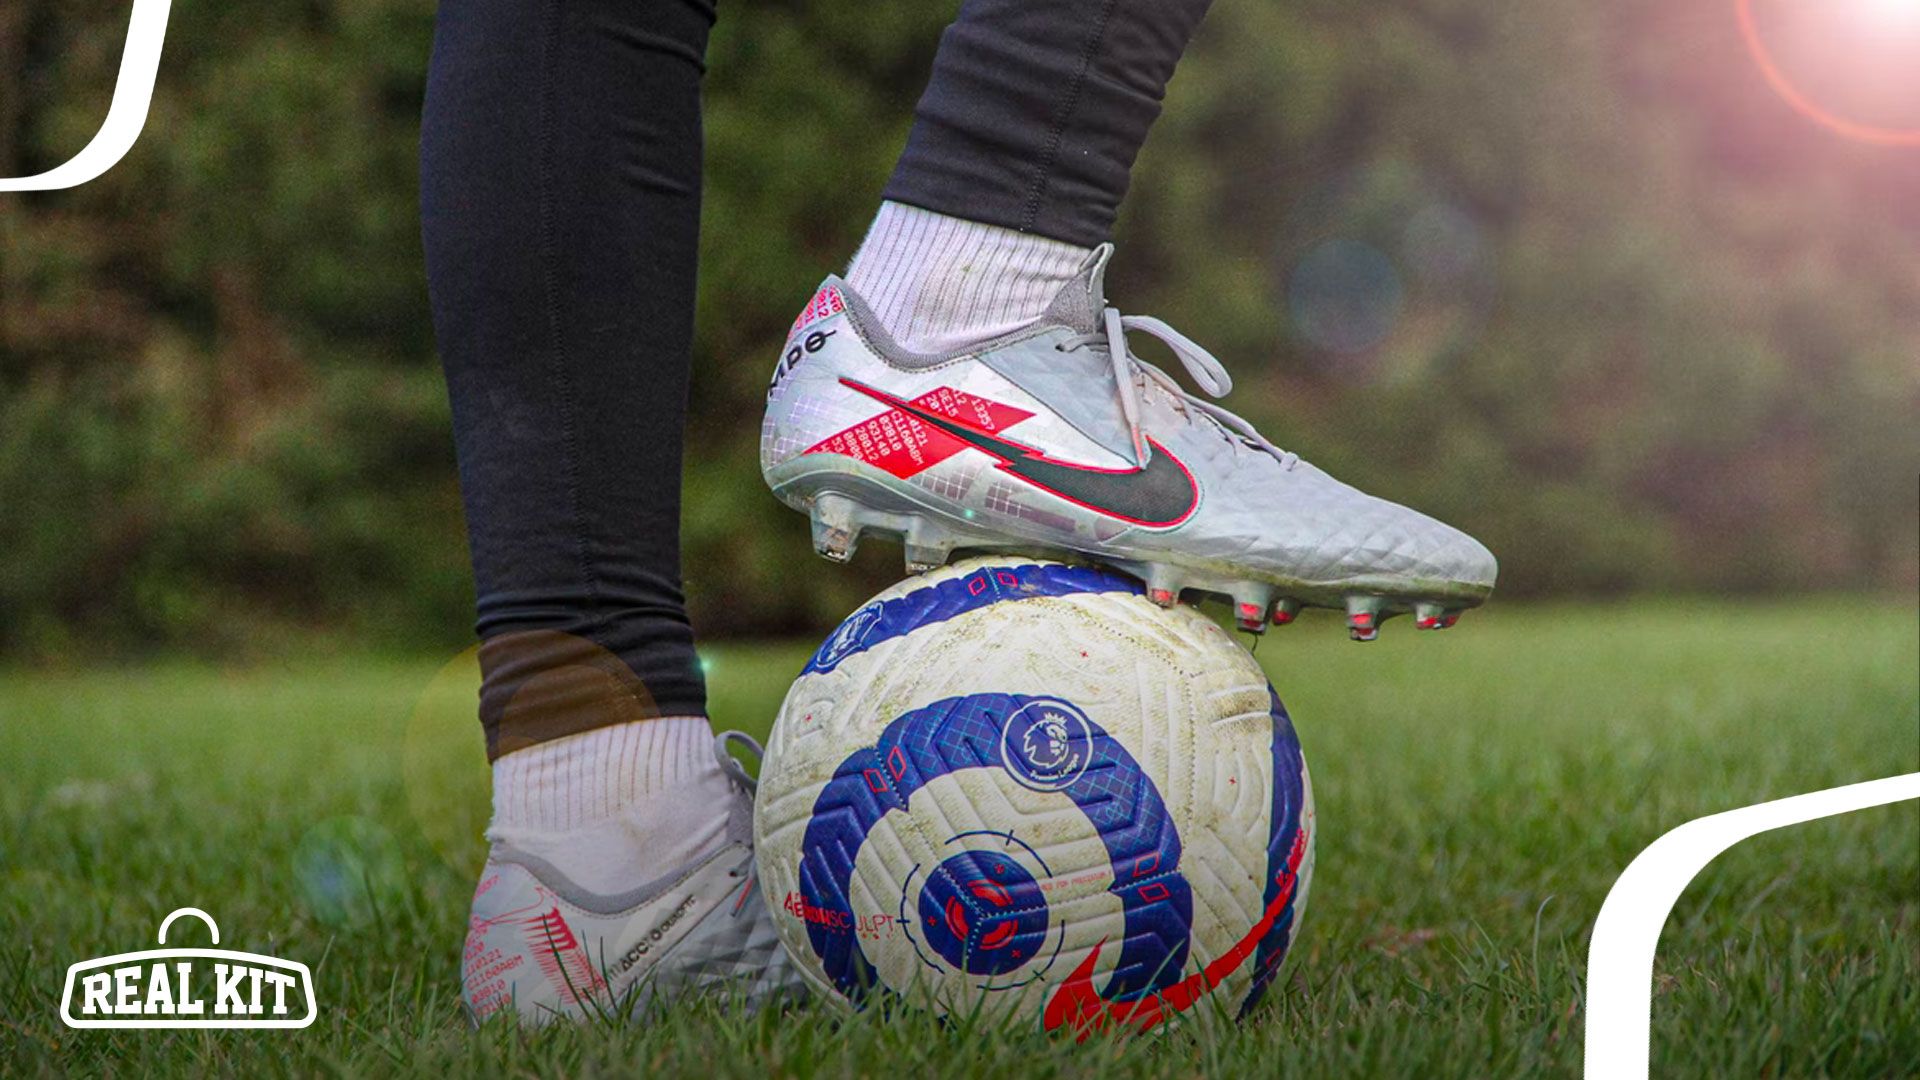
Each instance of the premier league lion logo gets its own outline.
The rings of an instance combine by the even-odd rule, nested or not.
[[[1092,734],[1089,722],[1077,708],[1063,701],[1039,698],[1008,718],[1002,741],[1002,759],[1007,768],[1023,785],[1039,790],[1057,790],[1071,784],[1084,769],[1088,760]]]

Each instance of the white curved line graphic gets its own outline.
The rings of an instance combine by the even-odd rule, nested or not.
[[[164,945],[167,939],[168,929],[175,920],[183,915],[190,915],[199,918],[208,928],[211,933],[213,944],[218,945],[220,940],[218,927],[212,917],[205,910],[189,906],[176,909],[165,918],[160,925],[157,937],[158,943]]]
[[[93,139],[73,158],[52,170],[26,178],[0,178],[0,192],[51,190],[75,187],[103,174],[126,155],[145,126],[155,86],[171,0],[135,0],[128,35],[108,115]]]
[[[1614,883],[1600,910],[1592,935],[1588,959],[1585,1076],[1591,1080],[1645,1080],[1649,1073],[1652,968],[1659,936],[1673,906],[1689,882],[1717,856],[1742,839],[1793,824],[1920,797],[1920,772],[1804,794],[1699,818],[1667,832],[1639,854]]]

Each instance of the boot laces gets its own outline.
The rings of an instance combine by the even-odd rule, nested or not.
[[[1140,385],[1135,375],[1154,380],[1167,392],[1184,415],[1196,411],[1210,419],[1222,436],[1269,455],[1290,470],[1299,462],[1298,455],[1284,450],[1267,440],[1252,424],[1228,410],[1186,392],[1174,378],[1156,366],[1130,354],[1125,337],[1130,330],[1145,333],[1168,345],[1191,377],[1210,398],[1221,398],[1232,391],[1231,377],[1216,357],[1162,320],[1153,317],[1124,315],[1110,305],[1102,311],[1102,330],[1076,336],[1058,346],[1067,352],[1083,347],[1105,348],[1111,359],[1122,411],[1127,423],[1137,466],[1144,466],[1148,452],[1141,426]]]
[[[722,770],[734,784],[751,796],[757,789],[757,782],[748,772],[742,763],[730,753],[730,744],[738,744],[746,748],[757,761],[764,757],[764,751],[759,742],[746,733],[735,730],[719,733],[714,740],[714,752]]]

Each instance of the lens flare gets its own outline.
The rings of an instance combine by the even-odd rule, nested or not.
[[[1754,0],[1735,0],[1739,24],[1748,48],[1767,83],[1794,110],[1843,136],[1871,144],[1887,146],[1920,146],[1920,127],[1893,127],[1866,123],[1844,116],[1812,99],[1789,78],[1762,37],[1754,12]],[[1859,0],[1861,15],[1877,20],[1889,36],[1920,27],[1920,0]],[[1916,78],[1915,86],[1920,89],[1920,78]]]
[[[391,917],[405,908],[408,878],[404,857],[395,839],[382,825],[366,817],[350,816],[328,819],[308,829],[293,854],[293,874],[312,914],[322,923],[335,928],[356,929],[372,925],[383,917]]]
[[[1289,286],[1289,298],[1295,331],[1313,346],[1338,353],[1353,354],[1372,350],[1391,334],[1403,308],[1404,286],[1390,258],[1375,248],[1359,241],[1337,238],[1314,247],[1296,265]]]
[[[1896,23],[1901,22],[1920,23],[1920,0],[1862,0],[1863,5],[1869,15],[1884,23]]]

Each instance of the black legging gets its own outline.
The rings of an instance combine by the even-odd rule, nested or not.
[[[685,611],[679,569],[680,483],[692,331],[701,175],[700,87],[712,0],[441,0],[422,131],[422,214],[435,327],[448,382],[476,584],[483,684],[481,712],[491,754],[637,716],[704,714],[704,688]],[[1106,239],[1167,82],[1209,0],[968,0],[945,35],[888,199],[1088,246]]]

